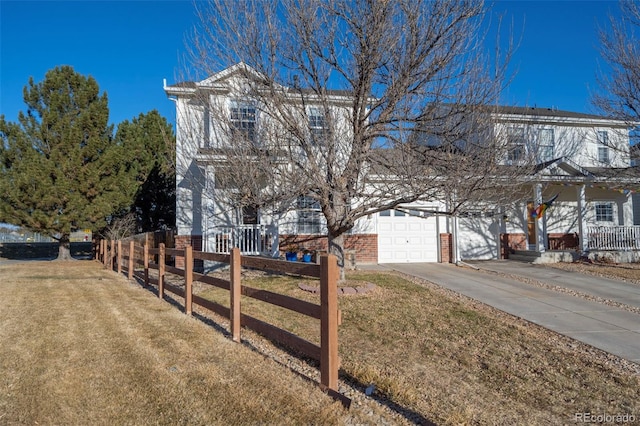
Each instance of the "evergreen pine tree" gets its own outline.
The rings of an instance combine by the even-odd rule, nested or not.
[[[122,186],[128,188],[132,199],[131,212],[135,215],[137,232],[145,232],[173,228],[175,221],[175,138],[172,126],[155,109],[145,114],[141,114],[130,121],[126,120],[118,125],[115,139],[117,143],[127,154],[125,165],[128,182]]]
[[[77,229],[89,229],[96,231],[104,226],[108,216],[128,205],[127,192],[119,190],[125,171],[122,166],[127,153],[112,140],[112,127],[108,123],[109,113],[106,93],[100,94],[96,79],[77,74],[71,66],[60,66],[47,72],[43,81],[36,84],[31,77],[24,91],[24,100],[27,107],[26,113],[19,112],[18,123],[8,122],[0,115],[0,220],[51,236],[60,242],[59,259],[68,259],[70,233]]]

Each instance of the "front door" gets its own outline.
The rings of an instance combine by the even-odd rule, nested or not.
[[[256,225],[259,223],[258,208],[255,206],[244,206],[242,209],[242,223],[245,225]]]

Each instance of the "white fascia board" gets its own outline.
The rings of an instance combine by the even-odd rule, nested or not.
[[[185,96],[192,95],[196,93],[196,89],[194,88],[179,87],[171,86],[166,86],[165,85],[164,90],[168,97],[169,96]]]
[[[584,127],[598,127],[621,128],[628,128],[631,126],[627,122],[620,120],[604,118],[584,118],[572,117],[550,116],[493,113],[494,120],[498,123],[517,123],[540,124],[554,124],[567,126]]]

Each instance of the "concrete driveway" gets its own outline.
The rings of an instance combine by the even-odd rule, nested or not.
[[[446,264],[432,263],[408,263],[404,264],[385,264],[384,267],[421,278],[470,297],[491,306],[631,361],[640,363],[640,314],[583,298],[525,283],[503,275]],[[473,265],[504,274],[518,275],[603,298],[640,308],[640,286],[576,273],[557,270],[531,264],[512,261],[490,261],[477,263]]]

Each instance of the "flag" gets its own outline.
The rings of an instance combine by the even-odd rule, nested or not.
[[[557,198],[559,194],[556,194],[555,196],[539,205],[536,209],[533,210],[531,214],[533,218],[538,219],[539,219],[543,216],[545,212]]]

